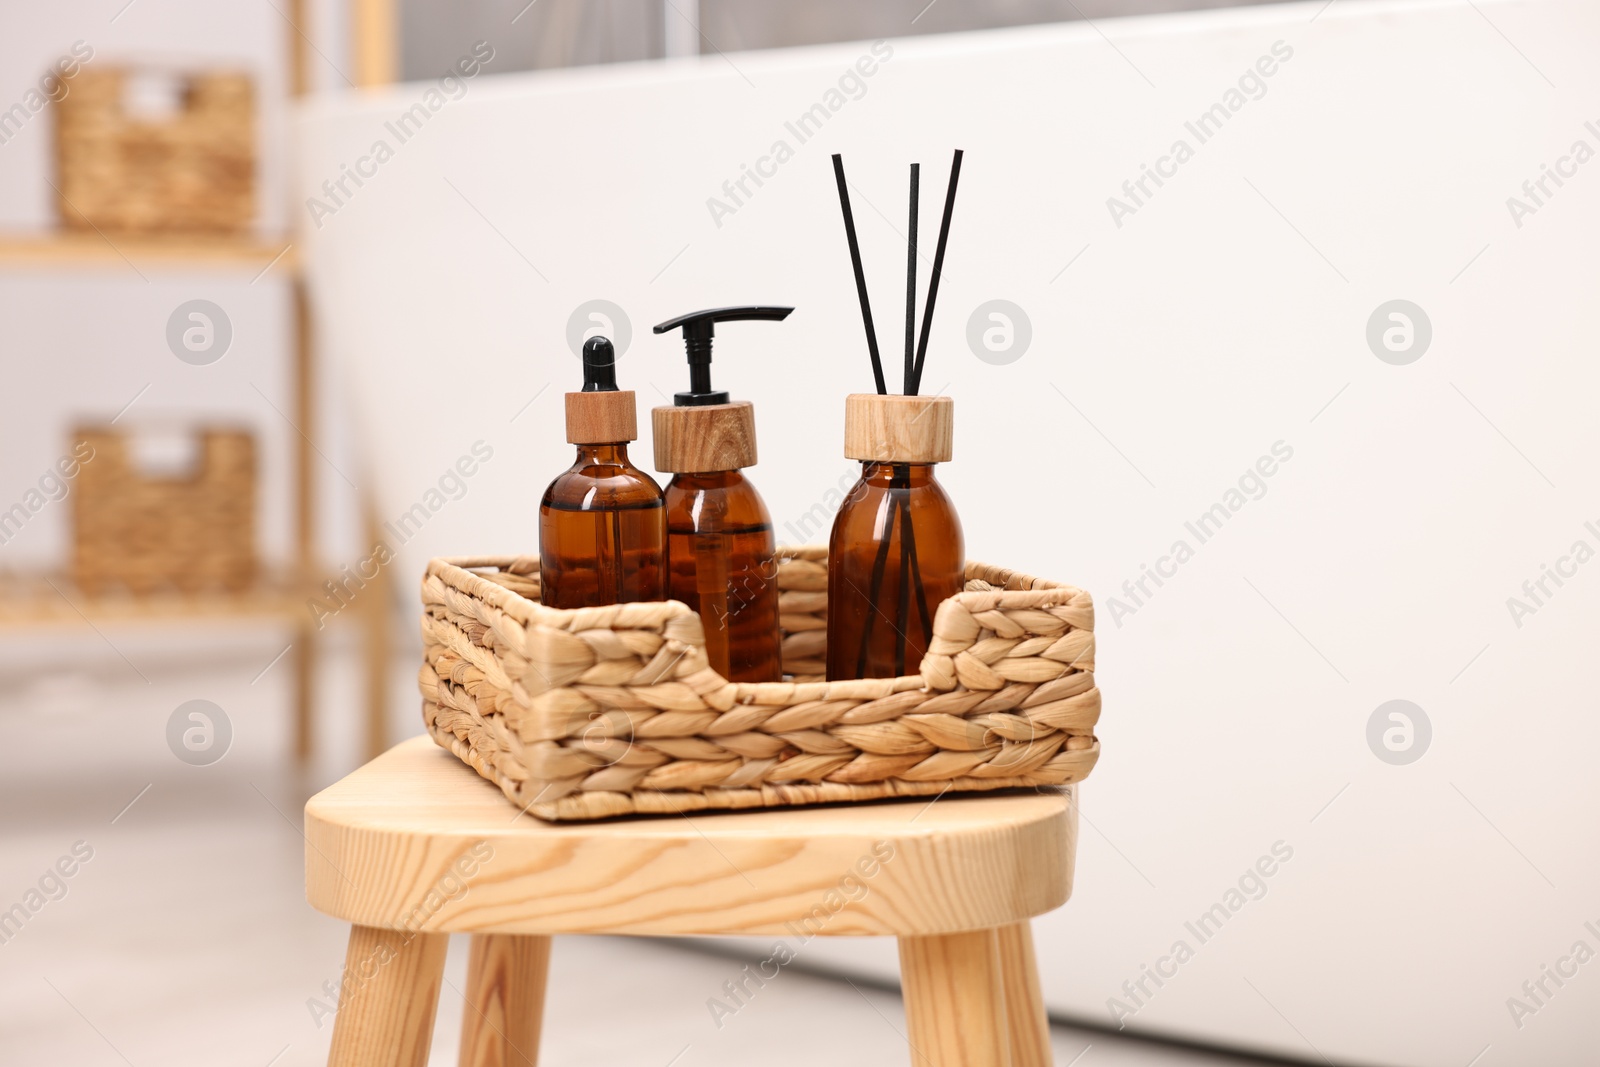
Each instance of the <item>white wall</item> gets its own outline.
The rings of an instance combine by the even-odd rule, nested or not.
[[[719,330],[717,380],[757,405],[763,460],[753,473],[783,532],[848,471],[840,456],[842,394],[870,384],[827,155],[845,152],[886,350],[896,352],[906,162],[928,166],[924,219],[934,219],[950,148],[968,151],[926,385],[958,398],[957,457],[944,475],[965,519],[971,555],[1082,584],[1098,595],[1104,760],[1083,791],[1086,822],[1074,902],[1039,923],[1048,999],[1059,1013],[1105,1022],[1109,1003],[1280,840],[1294,855],[1128,1022],[1129,1028],[1243,1045],[1312,1060],[1414,1065],[1579,1064],[1595,1046],[1600,973],[1592,963],[1519,1028],[1506,1002],[1600,921],[1591,639],[1600,568],[1584,568],[1518,628],[1505,602],[1600,520],[1590,460],[1596,452],[1592,239],[1600,213],[1600,163],[1585,166],[1518,228],[1505,201],[1595,131],[1597,11],[1583,2],[1316,3],[892,43],[894,57],[734,214],[715,223],[706,205],[869,50],[868,44],[475,81],[314,231],[311,261],[330,349],[350,361],[361,435],[383,458],[376,487],[388,518],[409,509],[478,438],[495,456],[401,551],[408,574],[432,554],[533,551],[537,494],[566,462],[558,395],[579,379],[563,333],[575,308],[599,297],[625,308],[634,334],[620,374],[647,407],[681,386],[680,347],[647,327],[696,306],[792,301],[791,320]],[[362,158],[425,89],[409,85],[377,98],[320,102],[303,120],[302,196]],[[1294,55],[1137,213],[1115,224],[1106,202],[1168,146],[1281,40]],[[1432,348],[1408,367],[1379,361],[1364,337],[1373,310],[1396,297],[1419,303],[1433,322]],[[1430,751],[1409,767],[1381,763],[1365,740],[1373,710],[1397,697],[1419,703],[1434,727]],[[1033,346],[1004,367],[976,359],[963,337],[969,314],[996,297],[1026,309]],[[1206,545],[1185,530],[1281,440],[1294,454]],[[1196,555],[1129,615],[1111,601],[1182,537]],[[811,955],[891,974],[890,946],[808,947]]]

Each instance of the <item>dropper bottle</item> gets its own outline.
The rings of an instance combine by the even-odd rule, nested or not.
[[[788,307],[741,306],[694,312],[654,326],[655,334],[682,328],[690,371],[690,389],[676,394],[672,405],[652,409],[656,469],[674,474],[665,491],[670,570],[669,594],[701,614],[709,665],[730,682],[776,682],[782,678],[775,537],[770,516],[759,494],[741,472],[757,462],[754,409],[748,401],[730,402],[729,393],[712,389],[710,364],[714,323],[741,320],[783,320],[794,310]]]
[[[666,538],[664,496],[652,478],[629,461],[626,445],[637,438],[635,393],[617,390],[614,346],[608,338],[592,337],[582,349],[584,383],[582,391],[566,393],[566,439],[577,446],[577,461],[547,487],[540,505],[540,556],[541,602],[550,607],[567,609],[666,599]]]

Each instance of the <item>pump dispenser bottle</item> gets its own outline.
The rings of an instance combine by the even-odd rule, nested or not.
[[[655,334],[682,328],[690,371],[690,390],[676,394],[672,405],[652,409],[656,469],[674,474],[665,491],[670,570],[669,594],[699,612],[702,619],[709,663],[722,676],[733,682],[774,682],[782,679],[775,538],[770,516],[760,496],[740,471],[757,463],[754,410],[750,402],[730,402],[728,393],[712,389],[710,367],[714,323],[741,320],[777,320],[787,318],[793,308],[746,306],[694,312],[654,326]]]
[[[635,394],[617,389],[612,341],[596,336],[585,343],[583,353],[584,389],[566,394],[566,440],[578,447],[575,464],[551,483],[540,502],[540,551],[541,601],[548,607],[567,609],[666,599],[666,532],[664,498],[654,479],[628,461],[627,443],[637,438]]]

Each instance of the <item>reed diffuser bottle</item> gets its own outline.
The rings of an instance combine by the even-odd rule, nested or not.
[[[656,334],[682,328],[690,371],[690,389],[676,394],[672,405],[652,409],[656,468],[674,474],[665,491],[670,570],[669,593],[701,614],[709,666],[733,682],[777,682],[782,675],[774,530],[763,500],[741,471],[757,462],[754,409],[749,402],[730,402],[729,393],[712,389],[710,365],[715,322],[761,319],[782,321],[794,310],[788,307],[731,307],[691,313],[655,326]]]
[[[664,496],[652,478],[629,461],[626,445],[637,438],[635,395],[616,387],[613,344],[604,337],[588,339],[583,350],[583,391],[566,393],[566,440],[577,446],[577,461],[547,487],[540,505],[540,554],[541,600],[546,606],[565,609],[591,607],[625,602],[666,600],[666,533]]]
[[[963,590],[965,561],[962,530],[953,505],[935,477],[934,465],[952,458],[953,404],[951,398],[918,396],[947,242],[963,153],[955,151],[919,338],[916,331],[916,300],[919,164],[911,164],[910,177],[903,395],[888,395],[841,157],[832,159],[877,394],[850,394],[846,407],[845,455],[863,463],[863,473],[836,516],[829,543],[826,677],[829,681],[916,674],[931,641],[935,614],[943,600]]]
[[[829,543],[827,674],[829,680],[900,676],[916,673],[932,637],[933,618],[940,602],[963,589],[965,556],[962,529],[952,502],[935,477],[934,465],[952,458],[953,401],[947,397],[853,394],[847,398],[845,456],[863,462],[862,474],[836,516]]]

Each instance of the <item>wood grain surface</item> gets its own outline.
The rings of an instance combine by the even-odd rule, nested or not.
[[[1049,1022],[1043,999],[1037,967],[1031,925],[1027,922],[1018,922],[995,930],[1001,976],[1005,999],[1013,1067],[1051,1067],[1053,1060],[1049,1031]]]
[[[983,930],[936,936],[902,937],[899,943],[902,984],[913,1067],[1008,1067],[1012,1064],[1005,995],[995,930]]]
[[[356,926],[351,930],[328,1063],[332,1067],[425,1067],[428,1058],[448,940],[444,935],[418,934]]]
[[[471,941],[458,1067],[536,1067],[538,1055],[551,948],[551,938],[543,936],[490,934],[473,936]]]
[[[743,469],[757,464],[757,454],[754,408],[750,402],[739,401],[726,404],[699,406],[660,406],[652,409],[653,443],[656,470],[672,473],[702,473]]]
[[[573,444],[602,444],[631,442],[637,438],[636,396],[632,390],[598,392],[569,392],[565,394],[566,440]]]
[[[646,934],[927,935],[998,927],[1059,907],[1069,896],[1078,823],[1072,790],[968,795],[712,815],[642,817],[586,823],[549,824],[518,812],[495,787],[424,736],[403,743],[308,801],[305,811],[307,898],[320,911],[359,925],[424,931],[543,934],[579,932]]]
[[[953,454],[953,401],[950,397],[851,394],[847,396],[844,456],[855,460],[900,463],[937,463],[950,461]]]

